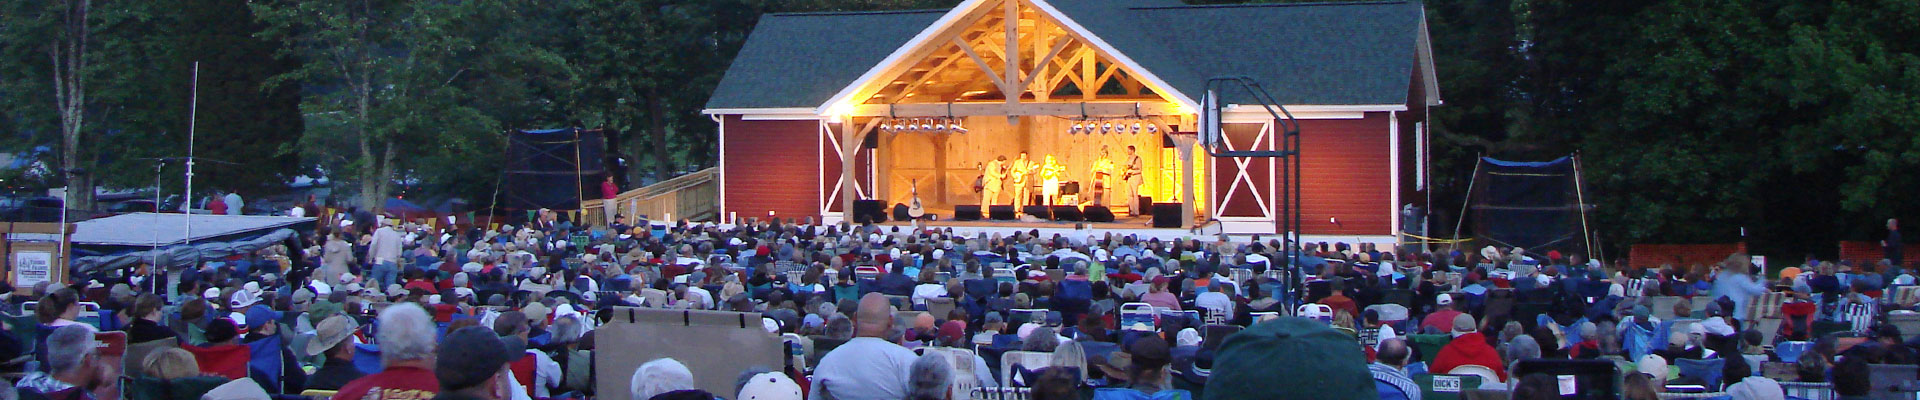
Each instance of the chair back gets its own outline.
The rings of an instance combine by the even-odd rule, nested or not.
[[[955,299],[944,297],[932,298],[926,300],[927,311],[932,315],[938,318],[946,318],[956,306]]]
[[[356,344],[355,351],[352,362],[357,370],[367,375],[377,374],[382,368],[380,348],[375,344]]]
[[[859,266],[854,269],[856,280],[862,280],[873,279],[880,275],[880,271],[879,268],[872,266]]]
[[[1875,399],[1916,398],[1915,392],[1920,389],[1920,382],[1916,382],[1915,377],[1920,374],[1920,366],[1908,364],[1870,364],[1869,368],[1871,389],[1869,393],[1870,397]]]
[[[1485,366],[1477,365],[1462,365],[1454,368],[1446,373],[1446,375],[1469,375],[1481,378],[1481,386],[1478,388],[1486,388],[1490,385],[1498,385],[1502,383],[1497,372]]]
[[[1015,351],[1009,351],[1001,354],[1001,371],[1000,382],[1002,386],[1013,386],[1013,379],[1021,369],[1034,370],[1052,365],[1053,353],[1047,352]],[[1031,381],[1026,383],[1030,385]]]
[[[1477,375],[1445,375],[1422,374],[1412,377],[1421,390],[1421,399],[1426,400],[1453,400],[1462,399],[1465,391],[1479,388],[1484,378]]]
[[[1704,360],[1684,359],[1675,360],[1675,365],[1679,370],[1679,375],[1683,377],[1693,377],[1701,380],[1710,391],[1717,391],[1720,387],[1724,366],[1727,359],[1719,358]]]
[[[327,400],[337,394],[337,390],[326,390],[308,389],[300,393],[300,396],[310,398],[316,400]]]
[[[180,347],[177,340],[171,339],[164,339],[138,343],[129,344],[125,353],[122,358],[121,372],[129,377],[134,378],[145,377],[144,368],[145,361],[150,355],[169,348],[176,348]]]
[[[202,373],[219,376],[230,379],[244,379],[248,377],[248,363],[251,358],[251,348],[245,345],[227,345],[207,347],[201,347],[188,345],[181,347],[194,355]]]
[[[1818,400],[1833,400],[1839,397],[1834,393],[1832,384],[1828,382],[1802,382],[1780,381],[1778,383],[1782,388],[1788,398],[1793,399]]]
[[[1120,326],[1122,330],[1133,331],[1151,332],[1157,330],[1157,314],[1149,303],[1125,303],[1120,306]]]
[[[1874,304],[1868,303],[1866,304],[1856,303],[1842,306],[1839,311],[1840,321],[1845,322],[1850,324],[1852,332],[1859,333],[1867,333],[1874,321],[1874,317],[1876,314],[1876,308]]]

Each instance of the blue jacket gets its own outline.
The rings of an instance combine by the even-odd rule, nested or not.
[[[1095,392],[1092,400],[1190,400],[1194,399],[1191,393],[1185,390],[1171,389],[1158,391],[1150,395],[1135,389],[1127,388],[1099,388]]]

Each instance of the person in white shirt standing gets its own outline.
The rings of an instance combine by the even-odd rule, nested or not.
[[[381,222],[380,227],[374,232],[369,247],[368,254],[372,261],[372,279],[378,282],[382,287],[398,283],[398,262],[401,256],[403,237],[392,225],[393,221],[389,220]]]
[[[225,195],[223,200],[227,205],[227,215],[243,215],[244,202],[242,197],[236,192],[229,191]]]

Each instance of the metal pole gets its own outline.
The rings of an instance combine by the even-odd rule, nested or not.
[[[185,221],[185,234],[183,244],[191,246],[192,222],[191,216],[193,216],[191,190],[194,175],[193,168],[195,164],[194,155],[194,148],[196,128],[197,108],[197,85],[199,68],[199,62],[195,61],[193,67],[191,97],[190,103],[188,156],[186,161],[185,186],[183,193],[183,209]],[[195,259],[192,265],[198,265],[199,252],[193,252]]]
[[[1457,217],[1455,230],[1452,238],[1454,243],[1450,244],[1458,250],[1461,224],[1463,226],[1465,215],[1471,202],[1471,192],[1477,180],[1478,171],[1483,163],[1481,157],[1476,157],[1476,164],[1473,173],[1470,177],[1469,185],[1465,194],[1466,199],[1464,199],[1460,214]]]
[[[1584,191],[1582,186],[1580,155],[1576,152],[1572,157],[1574,173],[1577,204],[1581,221],[1583,244],[1585,246],[1589,260],[1594,253],[1592,242],[1587,219],[1587,208],[1584,198]],[[1742,231],[1743,241],[1745,231],[1743,226]]]

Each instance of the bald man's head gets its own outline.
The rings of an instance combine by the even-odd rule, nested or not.
[[[861,298],[855,314],[856,330],[856,337],[884,337],[891,328],[894,320],[891,307],[886,297],[879,293],[869,293]]]
[[[1409,347],[1403,339],[1396,338],[1380,341],[1377,353],[1378,360],[1382,363],[1398,367],[1404,366],[1408,363],[1411,352]]]

